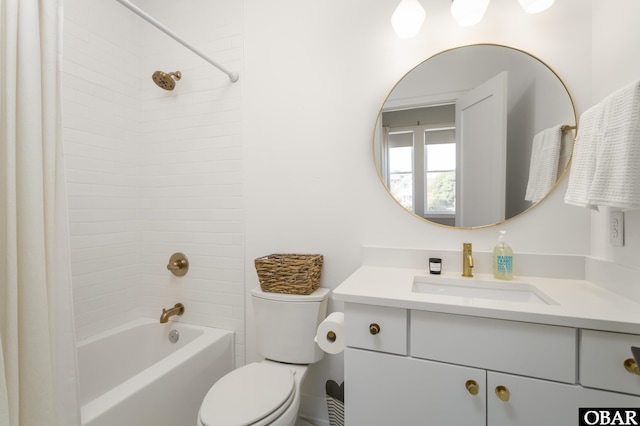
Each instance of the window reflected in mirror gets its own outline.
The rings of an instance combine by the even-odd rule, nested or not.
[[[390,192],[403,207],[428,220],[447,225],[453,225],[455,221],[456,205],[456,152],[455,129],[455,110],[453,105],[438,105],[440,106],[411,109],[383,113],[383,124],[386,137],[384,141],[387,164],[382,167],[388,171],[385,177],[385,181]]]

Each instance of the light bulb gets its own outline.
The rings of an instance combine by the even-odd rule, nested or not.
[[[481,21],[486,11],[489,4],[489,0],[453,0],[451,7],[451,12],[458,25],[466,27],[474,25]]]
[[[417,0],[402,0],[392,15],[391,20],[392,25],[397,35],[401,38],[410,38],[415,36],[419,31],[425,19],[425,11]]]
[[[547,9],[554,4],[554,0],[518,0],[523,9],[528,13],[533,14],[541,12]]]

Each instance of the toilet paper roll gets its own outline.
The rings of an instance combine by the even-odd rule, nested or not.
[[[333,312],[321,322],[317,328],[315,340],[320,348],[325,352],[331,354],[338,354],[344,350],[344,312]]]

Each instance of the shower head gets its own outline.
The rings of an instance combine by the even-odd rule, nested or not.
[[[181,72],[179,71],[166,73],[162,71],[155,71],[152,76],[153,82],[161,88],[169,91],[173,90],[175,86],[175,82],[181,80]]]

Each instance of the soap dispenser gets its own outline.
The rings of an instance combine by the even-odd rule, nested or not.
[[[505,243],[506,231],[499,231],[498,242],[493,251],[493,276],[498,279],[509,280],[513,278],[513,250]]]

